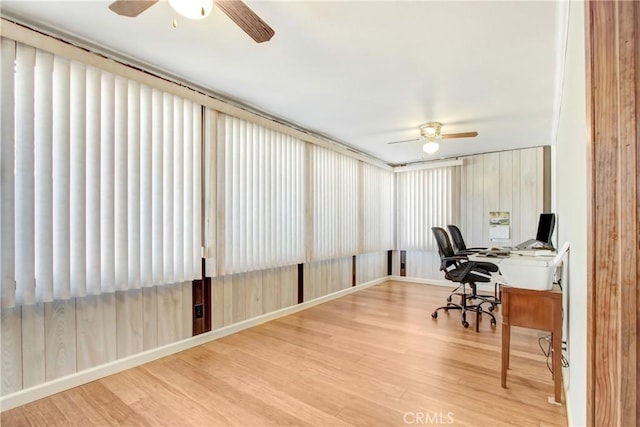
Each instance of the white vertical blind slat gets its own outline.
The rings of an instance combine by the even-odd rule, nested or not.
[[[16,136],[15,159],[15,183],[16,189],[15,210],[16,242],[15,250],[16,272],[16,304],[33,304],[35,300],[35,266],[33,260],[35,256],[35,183],[33,171],[35,167],[34,148],[34,83],[35,49],[18,43],[16,55],[16,91],[20,94],[16,98],[15,128]]]
[[[184,139],[184,102],[179,97],[174,97],[173,134],[173,153],[170,160],[173,164],[173,202],[172,200],[173,214],[172,218],[173,232],[172,238],[173,244],[173,252],[172,257],[174,278],[174,282],[179,282],[184,281],[184,219],[183,215],[184,205],[183,189],[184,189],[183,163]]]
[[[115,288],[115,233],[114,228],[115,214],[114,209],[115,151],[115,80],[113,75],[108,73],[102,73],[101,84],[101,113],[100,162],[101,172],[100,195],[100,212],[101,272],[101,292],[112,292]]]
[[[156,221],[153,201],[156,182],[154,169],[152,168],[155,152],[153,143],[156,139],[153,106],[154,96],[150,87],[146,85],[141,85],[140,90],[140,216],[139,220],[140,226],[140,281],[142,287],[151,287],[154,283],[154,249],[154,225]]]
[[[69,114],[70,122],[70,263],[71,294],[75,296],[86,296],[86,282],[87,278],[86,261],[86,191],[85,186],[86,180],[86,71],[83,65],[73,61],[70,65],[70,110]]]
[[[51,301],[53,297],[53,201],[52,197],[53,187],[52,178],[53,174],[52,165],[52,137],[53,125],[51,113],[52,103],[53,55],[39,50],[36,54],[35,103],[35,143],[36,165],[35,175],[36,183],[35,206],[36,210],[35,247],[36,301]]]
[[[183,152],[181,158],[182,162],[181,167],[183,174],[182,186],[179,190],[182,194],[184,199],[181,205],[176,206],[180,211],[182,221],[176,223],[180,231],[180,240],[184,240],[181,250],[176,256],[181,264],[181,276],[183,281],[193,276],[194,272],[194,264],[193,259],[198,259],[199,257],[194,251],[194,227],[192,210],[194,209],[193,198],[193,189],[194,181],[193,176],[195,171],[193,162],[194,154],[193,150],[194,138],[194,114],[193,103],[189,101],[184,101],[183,110],[183,136],[182,140]]]
[[[191,276],[194,280],[202,278],[202,266],[201,262],[202,256],[201,249],[203,245],[202,236],[202,222],[203,212],[201,204],[203,191],[202,190],[202,175],[203,171],[202,154],[202,148],[203,144],[202,137],[203,133],[202,131],[204,124],[202,118],[203,106],[192,104],[193,114],[193,144],[192,148],[193,154],[193,162],[191,168],[194,172],[192,177],[193,181],[192,190],[190,194],[193,203],[191,213],[193,231],[192,252],[192,271]]]
[[[141,287],[141,200],[143,190],[141,186],[141,173],[142,169],[141,160],[142,135],[141,128],[143,126],[141,118],[141,101],[140,86],[137,82],[129,81],[127,87],[127,154],[127,215],[126,221],[127,227],[127,243],[128,263],[127,282],[129,290]],[[151,218],[147,215],[146,219]]]
[[[87,277],[86,290],[88,294],[99,294],[101,290],[101,227],[100,223],[101,197],[100,193],[101,177],[100,147],[101,131],[100,119],[101,115],[101,83],[102,75],[101,71],[93,67],[88,67],[86,71],[86,94],[87,98],[86,107],[86,217],[86,263]]]
[[[0,155],[0,250],[2,254],[0,258],[0,278],[1,308],[15,307],[15,214],[14,205],[15,201],[14,172],[15,146],[14,106],[15,98],[15,42],[1,37],[0,42]]]
[[[163,181],[162,185],[163,225],[163,259],[162,261],[163,267],[162,283],[174,283],[174,276],[173,249],[174,245],[173,224],[173,183],[174,175],[172,158],[174,141],[173,129],[174,121],[173,123],[174,108],[173,95],[164,92],[163,97]]]
[[[115,82],[115,94],[114,101],[115,111],[114,134],[114,277],[116,290],[125,290],[129,289],[128,218],[128,188],[130,184],[128,177],[128,144],[138,144],[137,140],[129,142],[128,137],[129,124],[128,119],[128,83],[124,78],[116,77]]]

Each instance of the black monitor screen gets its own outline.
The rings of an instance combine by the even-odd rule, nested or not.
[[[544,242],[551,244],[551,237],[553,233],[555,224],[555,213],[543,213],[540,215],[536,239],[536,240]]]

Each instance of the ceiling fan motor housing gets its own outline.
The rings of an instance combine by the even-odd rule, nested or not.
[[[441,136],[441,123],[437,122],[430,122],[424,124],[420,126],[420,132],[423,139],[433,140],[434,139],[439,139]]]

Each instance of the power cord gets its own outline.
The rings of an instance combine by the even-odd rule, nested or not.
[[[550,333],[549,335],[541,337],[538,340],[539,347],[546,358],[546,362],[548,370],[553,374],[552,364],[550,360],[553,352],[552,345],[552,339]],[[561,347],[562,354],[561,357],[561,363],[562,367],[569,367],[569,363],[564,353],[567,351],[567,345],[566,341],[563,341]],[[546,350],[543,346],[543,341],[547,341],[547,347]]]

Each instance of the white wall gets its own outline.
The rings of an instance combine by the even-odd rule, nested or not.
[[[568,42],[564,78],[564,84],[557,140],[554,148],[555,166],[553,186],[555,190],[554,201],[557,217],[557,233],[559,245],[566,241],[571,243],[567,279],[565,286],[567,298],[565,316],[567,331],[569,367],[565,372],[564,379],[568,387],[567,406],[570,424],[576,426],[586,425],[587,349],[586,329],[587,295],[587,158],[586,113],[584,3],[573,0],[570,5],[570,16]]]

